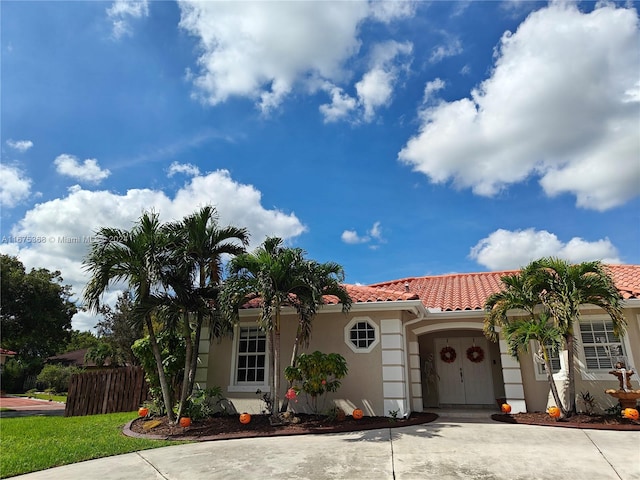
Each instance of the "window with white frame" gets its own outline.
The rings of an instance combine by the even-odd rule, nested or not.
[[[378,325],[369,318],[367,317],[356,317],[349,322],[345,327],[345,341],[352,351],[359,353],[368,353],[380,342]]]
[[[624,343],[613,331],[613,323],[608,316],[594,316],[592,317],[582,317],[579,323],[580,335],[584,356],[584,360],[587,371],[599,372],[608,371],[612,369],[617,357],[626,357],[626,352]]]
[[[265,332],[256,326],[240,326],[237,330],[235,341],[232,381],[229,391],[246,391],[255,390],[256,387],[264,387],[268,380],[267,359],[267,342]]]
[[[546,347],[547,354],[550,362],[553,374],[558,373],[561,369],[562,366],[561,361],[560,350],[558,349],[554,350],[549,347]],[[532,351],[534,356],[534,361],[536,365],[536,378],[540,380],[547,380],[544,363],[543,364],[541,358],[539,362],[537,359],[538,352],[537,349],[537,345],[532,347]]]

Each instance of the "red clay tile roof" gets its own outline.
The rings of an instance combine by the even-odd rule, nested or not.
[[[483,310],[485,301],[492,293],[499,292],[503,286],[501,280],[502,276],[514,274],[517,270],[508,271],[469,273],[435,276],[413,277],[368,285],[344,285],[352,299],[354,304],[363,303],[420,300],[426,308],[432,308],[444,311],[464,311]],[[621,294],[624,299],[640,299],[640,265],[609,265],[608,267]],[[261,304],[260,298],[254,298],[242,308],[259,308]],[[325,296],[325,304],[332,305],[339,304],[336,296]]]
[[[17,353],[6,349],[0,348],[0,354],[9,356],[16,355]]]
[[[426,308],[436,308],[447,311],[482,310],[486,299],[489,295],[502,289],[501,277],[518,272],[512,271],[454,274],[438,276],[412,277],[393,281],[374,284],[364,287],[351,286],[356,289],[366,288],[384,291],[385,296],[389,296],[389,291],[394,291],[398,294],[416,294]],[[624,299],[640,299],[640,265],[609,265],[608,267],[619,290]],[[350,292],[355,302],[359,302],[354,295]]]

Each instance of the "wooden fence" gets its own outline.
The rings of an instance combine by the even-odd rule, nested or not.
[[[132,411],[137,410],[141,403],[149,398],[148,386],[144,377],[144,370],[140,367],[125,367],[89,372],[73,375],[70,382],[65,412],[65,416],[80,416]]]

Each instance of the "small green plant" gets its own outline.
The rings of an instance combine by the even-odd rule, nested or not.
[[[390,421],[395,422],[398,420],[399,413],[399,409],[395,409],[397,410],[389,410],[388,415],[389,413]]]
[[[221,388],[217,386],[205,389],[196,389],[188,399],[183,412],[183,416],[189,417],[193,420],[198,420],[219,415],[229,414],[228,409],[228,404],[227,399],[223,396]]]
[[[620,404],[621,403],[615,403],[614,405],[610,407],[605,409],[605,413],[608,415],[619,416],[621,416],[622,412],[622,408]]]
[[[326,414],[329,420],[332,421],[341,421],[345,419],[346,418],[346,414],[343,409],[335,405],[333,406],[327,410]]]
[[[313,412],[317,414],[320,410],[318,404],[320,398],[324,399],[327,392],[336,392],[341,385],[340,381],[348,372],[347,364],[345,358],[336,353],[332,353],[326,354],[319,351],[316,351],[311,354],[301,354],[298,358],[294,367],[289,366],[285,370],[285,376],[289,382],[299,382],[302,384],[300,388],[307,395],[309,405]]]
[[[595,405],[595,398],[591,395],[589,391],[584,392],[580,392],[581,401],[584,407],[584,410],[587,415],[592,415],[594,411]]]
[[[264,392],[264,393],[259,389],[255,392],[257,393],[255,394],[260,396],[264,404],[264,408],[262,409],[262,413],[265,414],[272,415],[273,411],[273,402],[271,396],[269,392]]]

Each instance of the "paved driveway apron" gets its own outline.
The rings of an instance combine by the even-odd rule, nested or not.
[[[342,434],[260,438],[207,442],[161,448],[80,463],[14,478],[26,480],[60,479],[71,480],[89,479],[112,480],[186,480],[209,479],[242,480],[273,478],[282,479],[408,480],[429,479],[473,479],[512,480],[521,479],[640,480],[640,431],[624,432],[574,429],[466,421],[443,420],[424,425]]]

